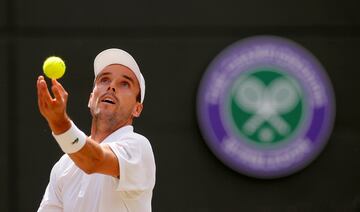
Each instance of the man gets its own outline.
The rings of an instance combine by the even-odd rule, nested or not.
[[[45,212],[61,211],[78,212],[106,212],[117,211],[146,212],[151,211],[152,192],[155,182],[155,163],[151,145],[145,137],[133,132],[132,122],[135,117],[139,117],[143,108],[143,103],[145,92],[145,81],[136,62],[131,55],[121,49],[108,49],[98,54],[94,61],[94,70],[95,74],[94,87],[88,103],[92,117],[91,135],[88,137],[80,130],[76,126],[67,115],[66,110],[68,94],[59,82],[52,80],[52,91],[55,98],[51,96],[43,76],[39,76],[37,83],[39,111],[47,121],[55,139],[65,154],[61,158],[53,167],[50,176],[50,180],[38,211]]]

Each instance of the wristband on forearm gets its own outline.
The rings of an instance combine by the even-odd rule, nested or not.
[[[79,129],[78,129],[76,125],[71,121],[71,125],[70,129],[63,133],[58,135],[56,135],[52,133],[55,139],[61,148],[63,152],[67,153],[68,154],[74,153],[78,151],[85,145],[87,136]]]

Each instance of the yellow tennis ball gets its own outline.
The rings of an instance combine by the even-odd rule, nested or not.
[[[43,64],[43,69],[44,73],[48,78],[53,79],[57,79],[61,78],[64,74],[65,72],[66,66],[64,62],[60,57],[52,56],[46,59]]]

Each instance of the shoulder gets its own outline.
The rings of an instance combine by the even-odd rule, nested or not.
[[[144,136],[138,133],[132,131],[120,135],[111,137],[108,142],[103,142],[106,143],[116,143],[123,144],[140,145],[150,145],[150,143],[148,139]]]
[[[62,174],[66,172],[75,165],[74,164],[74,163],[67,154],[64,154],[55,164],[53,167],[51,172],[55,173],[56,174]]]
[[[129,138],[129,139],[133,139],[142,140],[148,141],[148,139],[144,136],[138,133],[131,131],[132,132],[128,132],[124,134],[122,135],[124,136],[120,136],[124,139]]]
[[[149,140],[144,136],[138,133],[134,132],[132,134],[135,139],[141,142],[145,143],[149,143],[150,144]]]
[[[147,149],[152,151],[151,144],[149,140],[144,136],[138,133],[134,132],[131,133],[130,132],[126,138],[124,138],[125,141],[133,143],[138,146],[140,146],[144,149]]]
[[[150,143],[148,139],[144,136],[138,133],[136,133],[132,131],[133,132],[128,132],[117,137],[113,137],[112,139],[107,142],[101,144],[106,144],[110,146],[113,150],[117,150],[121,151],[124,150],[128,154],[140,155],[145,154],[153,154],[152,148]]]
[[[60,166],[65,167],[66,167],[73,164],[73,162],[70,157],[66,154],[64,154],[59,160],[57,163],[59,163]]]

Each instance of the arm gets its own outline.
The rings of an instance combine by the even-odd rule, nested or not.
[[[71,121],[66,112],[68,94],[61,84],[55,80],[52,80],[52,85],[51,89],[55,98],[51,96],[43,76],[39,76],[37,83],[38,106],[41,114],[47,121],[53,133],[57,135],[64,133],[72,127]],[[119,177],[119,163],[116,156],[108,146],[99,144],[87,136],[85,144],[79,151],[69,154],[70,157],[78,167],[88,174],[95,173],[100,173],[116,177]]]
[[[108,145],[100,145],[95,141],[88,137],[87,138],[84,147],[77,152],[69,154],[70,157],[78,167],[88,174],[97,173],[106,174],[115,177],[119,178],[119,164],[116,155],[112,151]]]

